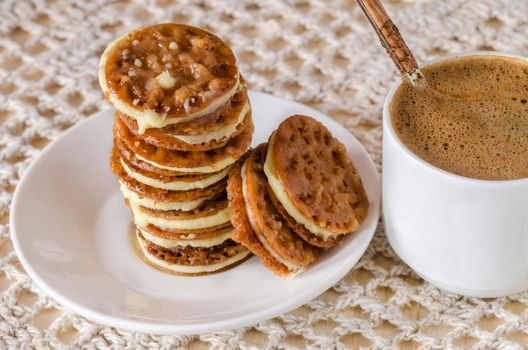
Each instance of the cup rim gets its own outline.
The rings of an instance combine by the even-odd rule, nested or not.
[[[390,117],[389,106],[396,91],[404,81],[401,78],[392,85],[387,94],[383,106],[383,138],[386,132],[390,133],[399,147],[410,157],[423,166],[431,170],[443,175],[459,181],[477,184],[492,185],[502,185],[523,184],[528,183],[528,177],[518,179],[500,180],[478,179],[460,175],[447,171],[429,163],[418,156],[409,149],[399,138],[394,130]],[[440,56],[430,60],[425,63],[421,67],[458,57],[475,56],[496,56],[516,58],[528,61],[528,57],[513,53],[492,51],[467,51],[456,53]]]

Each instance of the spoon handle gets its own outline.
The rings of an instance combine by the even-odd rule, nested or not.
[[[366,16],[378,35],[382,45],[390,56],[403,78],[414,84],[419,79],[423,78],[417,62],[411,51],[402,37],[398,29],[394,24],[380,1],[381,0],[357,0],[358,4]]]

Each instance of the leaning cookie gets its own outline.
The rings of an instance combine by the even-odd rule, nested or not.
[[[257,238],[250,225],[246,210],[242,193],[242,181],[241,172],[242,162],[238,161],[230,170],[227,188],[229,206],[232,210],[231,215],[231,222],[235,229],[232,239],[246,247],[254,254],[258,256],[263,264],[277,275],[282,276],[286,276],[289,272],[287,267],[275,259],[264,247]]]
[[[233,239],[246,246],[256,255],[260,257],[265,266],[278,275],[286,275],[299,273],[316,260],[318,253],[317,248],[310,246],[297,236],[274,206],[267,190],[267,181],[262,168],[266,152],[266,145],[262,144],[255,149],[245,161],[242,166],[238,165],[231,171],[228,183],[228,195],[233,212],[232,221],[235,228]]]
[[[264,170],[277,205],[285,214],[288,219],[304,226],[305,230],[297,230],[298,234],[310,244],[327,248],[335,245],[342,236],[357,230],[367,214],[369,204],[362,182],[346,152],[345,148],[321,123],[310,117],[295,115],[284,120],[270,138],[264,166]]]

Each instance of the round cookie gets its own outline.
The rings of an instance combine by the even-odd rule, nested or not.
[[[137,228],[145,239],[155,244],[167,249],[171,249],[177,247],[181,247],[188,246],[200,248],[209,248],[221,244],[227,240],[232,238],[232,234],[234,229],[231,225],[227,225],[224,227],[220,227],[215,230],[210,230],[206,233],[196,234],[182,234],[175,238],[171,238],[161,237],[155,234],[153,234],[147,229],[137,227]]]
[[[178,231],[183,232],[191,230],[199,230],[214,227],[220,227],[230,222],[230,210],[228,207],[227,199],[223,196],[208,200],[197,208],[189,211],[179,211],[173,210],[167,211],[151,209],[129,203],[130,208],[132,212],[134,223],[141,228],[145,228],[152,225],[163,230]]]
[[[223,224],[201,229],[189,230],[170,230],[162,229],[153,225],[149,225],[140,228],[142,232],[145,231],[152,235],[163,239],[172,240],[182,240],[180,241],[200,239],[199,240],[210,238],[213,237],[222,231],[229,230],[233,230],[233,227],[230,222],[228,222]]]
[[[194,276],[222,272],[234,267],[246,260],[251,256],[251,252],[244,247],[229,239],[220,245],[204,248],[190,247],[192,246],[177,247],[169,249],[159,246],[145,239],[139,231],[137,233],[137,243],[145,261],[152,265],[152,266],[161,270],[179,275],[189,275]]]
[[[175,191],[184,191],[196,189],[202,189],[210,186],[226,178],[229,171],[229,167],[216,173],[206,174],[199,174],[176,176],[164,176],[135,167],[124,158],[120,157],[121,165],[128,176],[139,182],[149,186],[161,189]]]
[[[245,161],[241,169],[242,185],[242,191],[248,220],[253,231],[258,240],[267,252],[276,260],[287,267],[289,272],[296,273],[301,271],[316,260],[318,253],[317,249],[307,244],[301,239],[296,234],[289,226],[286,221],[273,205],[267,189],[267,181],[262,168],[266,153],[266,145],[262,144],[257,147]]]
[[[139,134],[133,129],[137,126],[132,119],[120,113],[116,113],[116,117],[120,119],[125,124],[128,129],[132,131],[137,138],[152,146],[174,151],[205,151],[217,149],[226,145],[229,141],[242,133],[252,122],[252,116],[248,103],[245,109],[240,108],[234,115],[234,120],[230,120],[231,124],[227,124],[222,128],[223,118],[207,125],[220,125],[216,131],[219,136],[215,139],[214,134],[192,135],[179,135],[161,132],[161,129],[149,129],[143,134]],[[196,143],[187,143],[186,140],[197,140]],[[204,142],[199,140],[205,140]]]
[[[124,123],[133,134],[146,142],[154,146],[171,150],[184,151],[201,151],[214,149],[222,147],[232,138],[240,134],[247,126],[250,122],[251,116],[251,109],[245,88],[244,90],[236,94],[229,103],[229,107],[219,114],[208,115],[189,122],[185,122],[171,125],[161,128],[151,128],[140,134],[136,120],[116,111],[116,116]]]
[[[141,198],[145,197],[155,202],[167,203],[170,204],[174,202],[187,202],[196,200],[201,198],[203,199],[215,197],[224,191],[226,184],[226,179],[222,180],[208,187],[201,189],[195,189],[187,191],[172,191],[153,187],[139,182],[128,175],[122,165],[118,150],[114,147],[111,154],[110,163],[111,169],[118,179],[120,183],[126,187],[131,192]]]
[[[284,120],[270,138],[264,169],[273,193],[289,215],[305,226],[307,230],[324,241],[333,241],[338,236],[355,231],[366,216],[368,208],[368,200],[361,181],[344,147],[321,123],[310,117],[295,115]]]
[[[168,125],[193,120],[214,112],[226,104],[239,89],[241,84],[235,56],[227,44],[216,36],[202,29],[182,24],[166,23],[142,28],[130,32],[117,39],[108,46],[101,57],[99,69],[99,82],[106,98],[121,112],[135,119],[138,123],[140,133],[149,128],[159,128]]]
[[[237,136],[231,139],[222,147],[217,149],[206,151],[196,151],[190,152],[169,150],[156,147],[145,142],[133,134],[119,118],[115,118],[114,133],[114,137],[120,139],[134,154],[136,158],[157,168],[183,173],[213,173],[225,168],[232,164],[244,154],[249,149],[252,137],[254,127],[251,119],[243,131]]]

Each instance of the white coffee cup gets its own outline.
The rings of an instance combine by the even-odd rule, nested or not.
[[[453,174],[429,164],[410,151],[398,138],[391,123],[389,107],[394,94],[402,82],[398,82],[390,90],[385,101],[383,113],[383,150],[382,173],[383,217],[387,238],[397,255],[427,281],[450,292],[475,297],[497,297],[528,290],[528,179],[496,181],[474,179]],[[525,58],[510,54],[490,52],[470,52],[435,59],[432,63],[459,56],[490,55]]]

